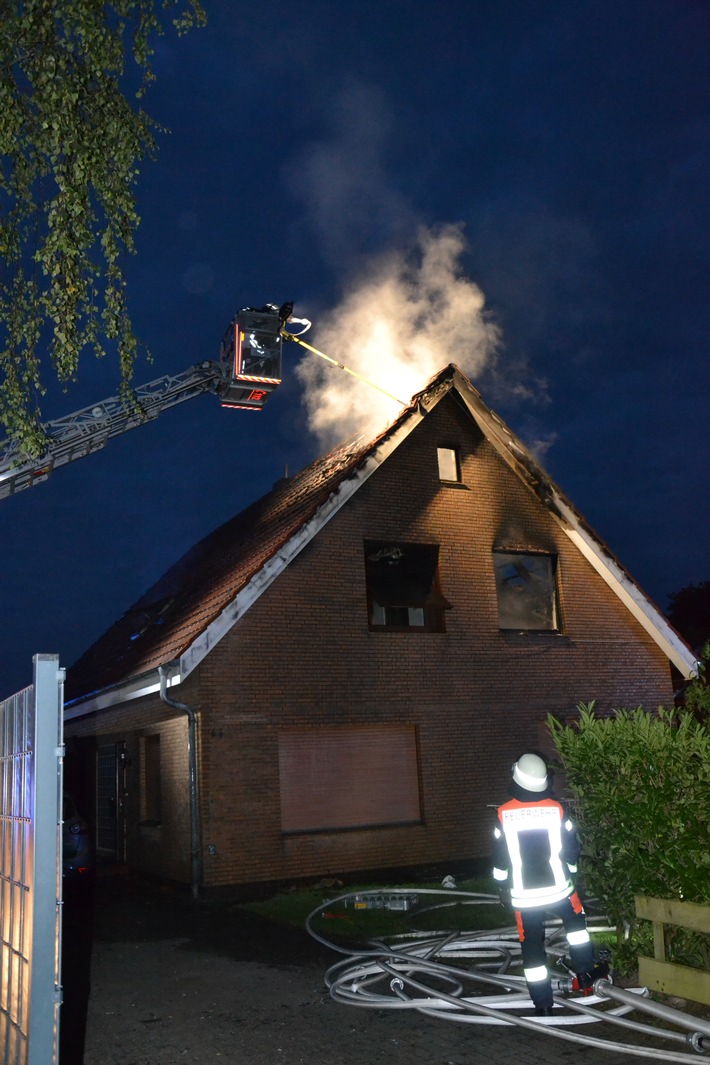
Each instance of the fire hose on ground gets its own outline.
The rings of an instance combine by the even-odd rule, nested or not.
[[[698,1055],[710,1054],[710,1021],[653,1000],[647,988],[620,988],[609,979],[596,980],[591,994],[580,998],[570,997],[571,973],[565,962],[566,943],[561,923],[553,920],[546,927],[546,950],[561,968],[557,978],[553,973],[554,1007],[552,1016],[529,1016],[532,1006],[523,976],[510,971],[520,967],[520,946],[514,926],[488,931],[409,932],[404,935],[370,940],[365,949],[355,949],[332,941],[314,930],[315,921],[338,906],[367,908],[385,898],[387,907],[402,910],[413,896],[446,896],[446,902],[412,911],[410,918],[459,905],[489,905],[498,903],[498,896],[455,890],[445,887],[352,892],[326,900],[307,917],[306,927],[310,935],[325,946],[345,956],[325,973],[325,983],[335,1002],[363,1008],[413,1010],[433,1018],[472,1024],[513,1025],[585,1046],[674,1063],[698,1062]],[[625,1039],[632,1034],[644,1038],[644,1046],[607,1038],[599,1038],[577,1029],[594,1024],[623,1029]],[[589,918],[591,932],[612,931],[602,919]],[[653,1020],[654,1024],[631,1017],[632,1013]]]

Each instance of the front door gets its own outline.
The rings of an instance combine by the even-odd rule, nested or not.
[[[126,763],[125,742],[119,742],[99,745],[97,749],[97,774],[96,841],[97,857],[114,861],[123,862],[126,858],[125,802],[125,779]]]

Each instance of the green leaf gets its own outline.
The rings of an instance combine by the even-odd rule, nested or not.
[[[10,439],[27,455],[39,455],[45,446],[39,401],[49,371],[61,381],[75,380],[83,351],[102,357],[105,351],[104,338],[112,340],[119,362],[122,388],[128,388],[140,346],[132,330],[125,293],[124,257],[135,250],[134,235],[139,219],[133,190],[143,161],[154,157],[160,126],[124,94],[123,79],[129,61],[136,65],[144,90],[153,77],[150,62],[155,37],[174,24],[179,32],[204,24],[205,14],[198,0],[111,0],[103,5],[81,0],[23,0],[4,13],[0,26],[0,203],[0,250],[5,268],[0,276],[0,419]],[[178,10],[173,19],[163,13]]]

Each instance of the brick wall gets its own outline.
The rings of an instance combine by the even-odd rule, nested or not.
[[[652,708],[672,698],[668,661],[527,489],[518,481],[452,400],[445,401],[380,468],[213,651],[201,669],[201,684],[217,737],[204,737],[205,829],[217,852],[205,861],[208,883],[326,875],[349,870],[480,858],[489,852],[491,823],[489,805],[504,797],[511,764],[523,748],[544,744],[546,714],[569,715],[580,700],[597,699],[601,708],[642,704]],[[281,837],[279,822],[278,729],[385,721],[407,722],[418,726],[424,820],[422,825]],[[446,633],[368,631],[363,540],[388,539],[440,544],[441,589],[454,608],[446,612]],[[499,632],[492,554],[495,546],[557,553],[564,635],[518,635]],[[436,446],[458,446],[462,459],[463,487],[443,487],[438,480]]]
[[[504,799],[512,761],[526,748],[546,745],[546,714],[569,717],[579,701],[597,699],[601,709],[642,704],[649,708],[672,701],[669,663],[546,511],[500,459],[452,397],[437,407],[291,564],[214,649],[178,696],[200,712],[200,770],[205,884],[216,885],[328,875],[361,869],[463,861],[485,857],[490,851],[491,805]],[[385,722],[417,726],[424,822],[416,825],[281,836],[278,745],[279,729]],[[451,604],[444,633],[368,631],[363,541],[387,539],[440,544],[441,591]],[[189,880],[189,813],[186,776],[186,720],[152,698],[100,718],[100,729],[125,737],[132,751],[139,751],[141,735],[160,729],[163,778],[171,792],[158,840],[149,840],[135,823],[129,830],[129,861],[150,871]],[[492,553],[494,547],[549,552],[557,555],[562,634],[524,635],[499,631]],[[438,477],[436,446],[459,448],[463,486],[443,486]],[[136,822],[137,796],[129,797],[129,818]],[[88,721],[70,726],[77,733],[97,728]]]
[[[65,737],[71,757],[73,739],[82,740],[81,755],[84,765],[73,773],[87,777],[94,774],[96,749],[103,744],[125,744],[125,764],[119,775],[117,799],[124,807],[126,834],[126,860],[130,866],[149,874],[186,882],[190,881],[190,801],[188,783],[188,720],[185,714],[161,702],[157,694],[99,714],[65,722]],[[145,811],[141,806],[145,768],[143,753],[145,740],[159,735],[161,783],[161,822],[159,826],[144,823]],[[180,692],[180,700],[196,707],[199,703],[198,678],[192,677]],[[90,820],[96,819],[95,790],[91,809],[81,810]],[[93,749],[85,745],[88,738],[93,738]],[[88,796],[92,790],[87,786],[83,792]]]

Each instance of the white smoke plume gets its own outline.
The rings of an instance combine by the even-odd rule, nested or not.
[[[460,265],[466,245],[461,224],[435,229],[420,226],[417,215],[388,171],[401,131],[386,97],[376,87],[350,82],[323,103],[326,137],[307,145],[284,173],[291,191],[302,205],[300,236],[309,231],[324,262],[340,280],[344,294],[336,309],[315,316],[314,330],[303,339],[403,402],[399,403],[312,354],[305,355],[296,371],[304,389],[310,429],[326,448],[354,434],[373,434],[394,420],[401,408],[441,369],[452,361],[474,378],[494,365],[500,335],[484,309],[484,295]],[[298,301],[297,313],[308,314],[307,301]]]
[[[362,275],[352,283],[338,306],[318,320],[312,345],[397,398],[400,403],[311,353],[301,361],[296,371],[304,389],[310,428],[326,449],[353,434],[374,434],[395,419],[401,408],[444,366],[454,361],[466,375],[475,377],[495,363],[500,331],[486,314],[484,297],[479,287],[462,273],[460,261],[466,246],[461,226],[449,225],[438,231],[421,228],[414,253],[388,252],[370,262]]]
[[[350,276],[361,267],[364,259],[383,248],[401,245],[417,229],[416,213],[388,175],[387,163],[392,141],[397,137],[397,125],[386,97],[378,88],[360,83],[347,83],[339,94],[323,102],[326,135],[323,140],[308,144],[285,169],[285,179],[290,192],[302,205],[305,228],[315,239],[320,257],[339,276]]]

